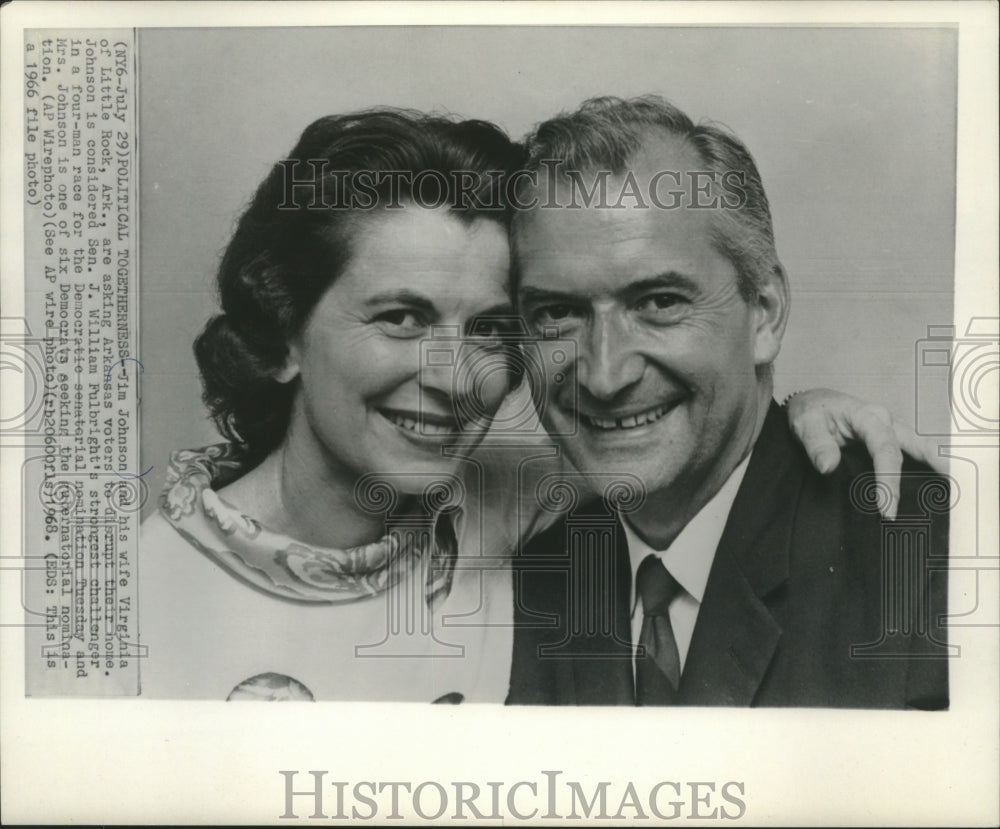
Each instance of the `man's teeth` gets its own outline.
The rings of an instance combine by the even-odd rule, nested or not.
[[[458,428],[456,424],[444,425],[436,424],[425,421],[422,424],[416,419],[393,413],[384,413],[388,420],[400,427],[413,432],[432,436],[443,435],[450,435],[457,432]]]
[[[661,419],[670,408],[666,404],[631,416],[615,419],[601,418],[587,415],[585,418],[589,424],[597,428],[606,430],[625,429],[630,429],[649,424]]]

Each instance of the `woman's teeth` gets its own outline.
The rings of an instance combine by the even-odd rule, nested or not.
[[[425,421],[421,424],[417,419],[389,412],[383,413],[387,419],[395,425],[412,432],[432,436],[451,435],[459,431],[457,424],[442,425]]]
[[[584,416],[587,422],[594,427],[605,430],[614,430],[618,429],[625,430],[635,428],[655,422],[663,417],[669,409],[669,405],[664,405],[627,417],[615,419],[601,418],[588,415]]]

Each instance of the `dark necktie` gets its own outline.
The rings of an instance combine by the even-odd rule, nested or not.
[[[679,683],[681,670],[678,648],[668,613],[670,602],[681,590],[680,586],[667,570],[656,555],[648,555],[640,564],[636,577],[637,591],[642,600],[643,620],[638,644],[643,648],[636,656],[636,705],[669,705],[673,703]]]

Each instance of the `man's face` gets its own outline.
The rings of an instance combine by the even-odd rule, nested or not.
[[[770,381],[757,379],[757,366],[772,362],[777,353],[784,319],[784,282],[777,298],[766,291],[761,301],[747,301],[740,293],[735,265],[712,245],[710,209],[636,207],[630,198],[623,208],[537,209],[522,218],[515,237],[521,275],[518,293],[521,311],[534,331],[557,328],[560,336],[576,340],[574,364],[554,367],[539,407],[542,420],[554,435],[576,433],[563,444],[570,461],[583,473],[632,473],[644,482],[647,493],[665,493],[672,498],[670,509],[701,508],[751,448],[770,400]],[[629,167],[643,187],[658,170],[704,169],[684,149],[641,153]],[[624,178],[611,178],[607,192],[617,194]],[[570,382],[556,382],[555,371],[567,373]]]

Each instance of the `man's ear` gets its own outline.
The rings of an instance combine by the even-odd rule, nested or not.
[[[289,346],[284,364],[275,372],[274,378],[278,383],[289,383],[299,375],[300,369],[299,353],[297,348],[294,344]]]
[[[783,267],[779,264],[774,266],[772,272],[757,288],[757,297],[753,300],[755,304],[754,359],[757,366],[769,365],[775,360],[779,352],[788,317],[790,299],[787,278]]]

